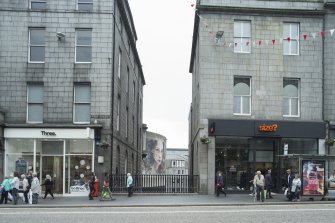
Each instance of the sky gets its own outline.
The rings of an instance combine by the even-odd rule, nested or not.
[[[136,44],[142,67],[146,83],[144,87],[143,106],[143,121],[148,127],[148,131],[160,134],[167,138],[166,148],[188,148],[188,119],[191,103],[192,85],[192,76],[189,72],[191,50],[194,19],[194,11],[191,0],[170,0],[166,1],[158,0],[128,0],[132,13],[138,40]]]

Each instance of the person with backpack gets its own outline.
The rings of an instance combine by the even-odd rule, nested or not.
[[[223,172],[219,171],[217,176],[216,183],[216,196],[219,197],[220,193],[223,193],[225,196],[225,198],[227,194],[226,193],[223,189],[224,189],[224,176],[223,178],[222,173]]]
[[[2,190],[0,204],[3,204],[4,201],[6,205],[8,202],[8,194],[11,189],[11,185],[9,179],[9,177],[7,176],[5,176],[3,181],[1,185],[2,186]]]

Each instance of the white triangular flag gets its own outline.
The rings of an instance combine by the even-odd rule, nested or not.
[[[331,29],[330,32],[331,36],[333,36],[333,34],[335,30],[335,29]]]
[[[228,47],[230,48],[232,46],[232,42],[231,44],[230,42]]]
[[[316,37],[316,33],[311,33],[313,37],[314,40]]]
[[[283,39],[281,37],[279,40],[281,44],[283,40]]]
[[[269,40],[265,40],[266,45],[270,44],[269,43]]]

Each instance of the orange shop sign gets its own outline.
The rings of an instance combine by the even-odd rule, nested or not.
[[[278,125],[276,124],[269,125],[263,124],[259,126],[258,125],[258,130],[261,132],[276,132],[278,128]]]

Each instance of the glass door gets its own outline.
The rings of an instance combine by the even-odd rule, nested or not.
[[[43,183],[46,177],[46,175],[50,175],[54,184],[53,190],[55,194],[56,193],[63,194],[63,160],[64,156],[63,147],[63,141],[43,141],[42,144],[42,152],[41,156],[40,173],[41,184]],[[45,189],[43,186],[42,188],[43,192]]]

